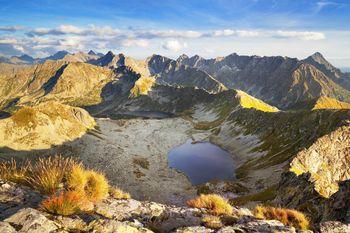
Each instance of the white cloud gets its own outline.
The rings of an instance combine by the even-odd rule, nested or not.
[[[339,6],[340,4],[335,2],[329,1],[320,1],[316,3],[316,7],[315,11],[318,12],[322,10],[324,8],[328,6]]]
[[[213,36],[217,37],[224,36],[230,36],[235,34],[235,31],[230,29],[227,29],[223,30],[216,30],[213,32]]]
[[[18,30],[23,30],[24,28],[24,27],[17,25],[13,26],[0,26],[0,31],[13,32],[20,31]]]
[[[182,43],[177,40],[169,40],[164,43],[162,47],[167,50],[174,51],[172,52],[177,52],[181,50],[182,49],[187,47],[187,44],[186,43]]]
[[[327,31],[327,40],[325,32],[296,30],[294,31],[281,30],[245,29],[238,29],[228,28],[213,30],[180,30],[128,29],[120,29],[108,26],[102,26],[88,25],[85,27],[70,25],[62,25],[52,28],[45,28],[23,29],[23,31],[5,35],[0,35],[0,53],[5,53],[1,50],[7,50],[6,54],[16,54],[27,53],[34,56],[45,54],[49,54],[58,50],[67,50],[71,52],[86,51],[91,49],[103,52],[110,50],[121,52],[125,52],[129,51],[140,58],[141,54],[145,56],[154,53],[164,53],[169,56],[174,56],[177,52],[206,54],[209,56],[216,56],[218,52],[224,50],[228,53],[239,51],[239,46],[250,43],[260,47],[268,41],[275,44],[280,43],[288,43],[292,42],[296,44],[321,42],[324,43],[329,40]],[[256,48],[250,47],[246,47],[247,52],[256,51]],[[349,38],[348,33],[344,36],[338,38]],[[229,47],[223,47],[225,43],[229,44]],[[187,43],[191,45],[187,47]]]
[[[139,47],[148,47],[149,43],[149,41],[148,40],[140,39],[127,39],[123,41],[122,40],[122,45],[126,47],[136,46]]]
[[[204,35],[203,33],[199,31],[187,30],[132,30],[128,32],[126,31],[123,33],[129,33],[129,34],[139,38],[145,38],[149,39],[160,38],[199,38],[203,36]]]
[[[237,30],[237,32],[236,32],[239,37],[257,37],[259,36],[259,32],[258,31],[250,30]]]
[[[0,39],[0,44],[17,44],[17,40],[13,38],[8,39],[4,38],[2,39]]]
[[[31,36],[35,36],[56,35],[65,35],[69,34],[80,35],[90,36],[97,35],[112,36],[117,35],[120,31],[121,30],[117,29],[107,26],[98,27],[94,25],[89,25],[88,27],[84,28],[85,27],[80,28],[73,25],[61,25],[55,28],[37,28],[32,30],[27,33],[27,35]]]
[[[303,40],[320,40],[325,39],[325,37],[324,33],[319,32],[305,31],[280,31],[282,30],[276,32],[272,32],[277,36],[285,38],[295,38]]]

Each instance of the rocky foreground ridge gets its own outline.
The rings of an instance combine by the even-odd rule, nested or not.
[[[8,233],[17,232],[27,233],[52,232],[99,232],[104,233],[113,232],[117,233],[140,232],[170,232],[185,233],[196,232],[200,233],[213,232],[225,233],[234,232],[312,232],[310,231],[300,231],[292,227],[284,226],[281,222],[274,220],[260,220],[255,217],[249,209],[241,208],[233,208],[233,216],[227,225],[215,230],[205,227],[201,225],[201,219],[208,214],[205,209],[200,209],[167,205],[146,201],[138,201],[133,199],[121,200],[110,197],[94,205],[93,209],[89,212],[70,216],[62,216],[49,214],[38,207],[39,203],[45,197],[27,187],[8,182],[0,181],[0,232]],[[348,232],[350,229],[350,225],[341,224],[340,222],[323,222],[319,228],[319,232]]]

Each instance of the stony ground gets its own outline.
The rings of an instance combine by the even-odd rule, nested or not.
[[[79,156],[83,163],[92,167],[103,171],[107,176],[111,183],[129,192],[135,197],[139,199],[157,201],[162,203],[181,204],[196,195],[196,189],[193,187],[184,174],[168,167],[167,153],[174,147],[180,145],[190,138],[197,140],[205,139],[209,134],[205,132],[195,132],[190,122],[180,118],[171,118],[162,120],[150,119],[146,120],[140,119],[120,120],[96,119],[99,129],[84,136],[80,139],[70,144],[68,148],[73,148],[74,154]]]
[[[295,228],[288,227],[277,221],[273,220],[262,220],[256,219],[248,209],[240,208],[234,208],[233,213],[233,221],[219,229],[213,230],[200,225],[202,217],[207,215],[205,211],[199,209],[160,204],[155,202],[143,201],[138,201],[134,199],[124,200],[117,200],[113,198],[109,198],[95,205],[92,211],[67,217],[52,215],[42,211],[38,204],[43,197],[38,193],[26,187],[0,181],[0,232],[6,233],[19,232],[25,233],[64,232],[129,233],[128,232],[136,233],[140,232],[144,233],[151,232],[201,233],[210,232],[226,233],[233,232],[298,232]],[[321,233],[342,232],[349,232],[350,226],[342,224],[338,222],[326,222],[321,225]]]

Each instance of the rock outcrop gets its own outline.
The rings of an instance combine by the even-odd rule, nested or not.
[[[321,195],[328,198],[333,194],[338,191],[338,182],[344,181],[350,179],[350,171],[349,167],[350,161],[350,129],[349,125],[345,125],[326,135],[320,138],[310,147],[299,152],[290,164],[290,171],[294,172],[296,175],[300,175],[304,173],[311,173],[311,180],[315,185],[315,190]]]
[[[201,225],[201,218],[206,215],[205,210],[186,207],[180,207],[145,201],[141,202],[133,199],[125,200],[118,200],[111,197],[99,203],[95,204],[93,211],[70,216],[64,216],[52,215],[42,211],[35,200],[29,197],[33,196],[33,191],[25,187],[10,183],[1,182],[0,185],[0,232],[24,232],[28,233],[51,232],[90,232],[117,233],[140,232],[144,233],[159,232],[219,232],[223,233],[230,232],[289,232],[293,233],[297,231],[292,227],[285,226],[277,220],[259,220],[252,216],[249,210],[245,209],[234,208],[233,213],[235,221],[231,221],[228,225],[214,231]],[[42,198],[40,194],[34,193],[38,199]]]

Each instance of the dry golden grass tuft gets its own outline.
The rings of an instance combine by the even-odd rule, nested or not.
[[[19,166],[14,160],[8,162],[0,163],[0,178],[9,181],[30,186],[34,189],[44,194],[52,194],[50,198],[42,202],[42,207],[49,212],[57,214],[68,215],[75,213],[79,210],[86,210],[91,209],[92,204],[99,201],[109,196],[109,186],[108,181],[103,174],[92,170],[86,170],[83,165],[71,158],[65,158],[61,156],[52,156],[54,157],[42,158],[33,163],[27,162]],[[117,198],[122,199],[130,198],[130,195],[118,189],[115,189],[110,193]],[[57,192],[61,194],[56,196]]]
[[[68,189],[74,190],[77,191],[84,193],[85,192],[85,188],[87,184],[88,180],[87,179],[86,171],[82,165],[83,164],[77,164],[73,165],[71,170],[69,174],[67,176],[67,183]]]
[[[91,170],[90,170],[86,172],[87,184],[85,187],[85,192],[86,196],[89,201],[96,202],[100,201],[108,196],[109,186],[108,182],[104,175],[101,173]]]
[[[24,164],[18,165],[17,162],[13,159],[11,159],[11,161],[0,163],[0,179],[6,180],[9,181],[20,184],[26,184],[28,183],[27,179],[29,164],[28,162],[22,163]]]
[[[206,194],[201,194],[200,196],[194,199],[187,201],[187,203],[190,207],[199,208],[203,208],[207,209],[210,214],[217,215],[224,215],[224,214],[228,215],[232,214],[233,209],[231,205],[227,202],[227,200],[220,196],[215,194],[210,194],[204,195]]]
[[[268,220],[277,220],[281,222],[285,225],[292,226],[298,229],[306,230],[310,228],[310,223],[307,217],[302,213],[298,211],[289,209],[271,207],[269,206],[256,206],[254,210],[254,214],[256,218]]]
[[[72,191],[63,191],[57,196],[58,195],[53,195],[47,199],[42,202],[41,207],[44,210],[50,213],[55,214],[63,215],[65,216],[75,214],[80,212],[84,203],[85,202],[84,197],[80,192]]]
[[[129,193],[125,192],[118,188],[113,187],[112,186],[109,190],[110,195],[114,198],[117,199],[130,199],[131,197]]]
[[[220,218],[217,216],[206,216],[202,219],[202,223],[205,227],[213,229],[219,229],[223,227],[223,223],[222,223]]]
[[[46,158],[41,158],[35,163],[29,167],[28,175],[27,179],[30,185],[31,186],[38,191],[44,194],[53,194],[62,186],[63,178],[68,174],[72,167],[76,163],[73,159],[69,158],[65,158],[59,155],[59,156],[50,157]]]

